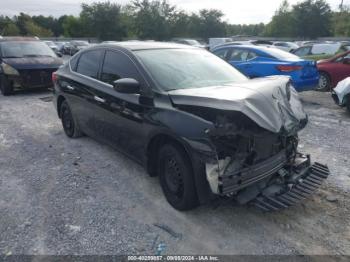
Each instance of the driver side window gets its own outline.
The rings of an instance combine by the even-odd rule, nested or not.
[[[109,84],[113,84],[113,82],[122,78],[132,78],[140,82],[141,78],[138,72],[136,67],[129,57],[122,53],[117,51],[106,51],[104,60],[101,72],[100,80],[104,82]]]

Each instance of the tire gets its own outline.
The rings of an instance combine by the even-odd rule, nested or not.
[[[62,123],[63,128],[66,135],[71,138],[77,138],[83,136],[83,134],[73,116],[70,108],[67,102],[68,101],[63,101],[61,106],[60,109],[60,115]]]
[[[6,96],[12,95],[14,93],[14,89],[12,84],[7,78],[5,75],[1,75],[0,78],[0,90],[3,95]]]
[[[350,95],[348,95],[346,104],[346,108],[349,113],[350,113]]]
[[[331,87],[331,81],[330,77],[327,73],[323,72],[320,72],[319,84],[318,85],[316,89],[318,91],[327,92],[325,91],[330,91]]]
[[[158,173],[162,189],[165,196],[170,205],[176,209],[182,211],[193,209],[199,205],[198,197],[197,196],[193,173],[190,161],[186,153],[181,147],[174,144],[164,144],[158,152],[158,159],[157,163],[158,167]]]

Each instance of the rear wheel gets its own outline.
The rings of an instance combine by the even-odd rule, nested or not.
[[[346,103],[346,107],[348,112],[350,113],[350,95],[348,95]]]
[[[0,78],[0,89],[1,93],[5,96],[12,95],[14,90],[13,86],[11,82],[12,81],[9,81],[5,75],[1,75]]]
[[[187,155],[181,147],[174,144],[166,144],[158,151],[158,172],[161,186],[164,194],[168,202],[177,210],[189,210],[197,207],[199,203],[195,186],[193,173],[191,165]]]
[[[82,136],[83,134],[80,129],[77,123],[74,119],[70,108],[67,102],[68,101],[63,101],[60,110],[60,114],[63,128],[67,136],[71,138],[77,138]]]
[[[330,91],[331,85],[331,83],[330,78],[328,74],[323,72],[320,72],[319,84],[317,88],[316,89],[316,90],[321,91]]]

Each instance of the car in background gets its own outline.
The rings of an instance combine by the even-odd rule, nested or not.
[[[341,107],[346,107],[349,113],[350,113],[350,77],[348,77],[338,83],[336,87],[332,90],[332,98],[334,99],[335,103]]]
[[[300,47],[295,43],[291,42],[275,42],[274,41],[273,46],[284,51],[288,52],[292,52]]]
[[[53,42],[55,43],[57,47],[59,52],[62,54],[63,54],[63,51],[64,45],[68,43],[69,42],[61,41],[55,41],[57,42]]]
[[[117,44],[96,45],[81,51],[53,75],[54,87],[54,104],[66,135],[71,138],[76,138],[85,134],[109,145],[131,157],[144,166],[151,176],[158,176],[165,197],[174,208],[180,210],[190,210],[202,203],[207,203],[216,198],[225,197],[236,198],[241,204],[250,203],[266,211],[287,208],[315,191],[329,174],[328,167],[317,163],[312,164],[309,156],[298,152],[298,132],[307,125],[307,117],[297,93],[291,85],[288,77],[279,76],[250,80],[227,63],[203,49],[171,43],[147,42],[125,42]]]
[[[317,62],[317,67],[319,71],[320,75],[319,85],[317,89],[320,91],[329,91],[337,85],[341,81],[350,76],[350,51],[340,54],[328,59],[321,60]]]
[[[24,89],[29,88],[48,87],[52,86],[51,75],[55,71],[63,64],[62,60],[56,56],[52,49],[48,47],[48,45],[41,41],[34,38],[18,37],[4,37],[0,39],[0,51],[1,49],[0,58],[0,90],[3,95],[9,95],[13,94],[15,88],[20,88]]]
[[[198,40],[194,39],[179,38],[175,38],[171,40],[173,41],[172,42],[180,44],[190,45],[190,46],[202,48],[208,48],[208,46],[201,43]]]
[[[72,41],[68,44],[70,44],[69,48],[69,52],[71,52],[68,54],[72,56],[81,50],[85,49],[85,48],[89,47],[90,44],[86,41],[76,40],[78,41]]]
[[[56,43],[55,43],[52,41],[42,41],[45,43],[55,52],[57,56],[61,57],[62,55],[62,54],[59,49],[59,48]]]
[[[228,43],[232,42],[233,41],[232,38],[209,38],[209,50],[211,50],[218,46]]]
[[[323,43],[321,44],[317,44],[302,46],[292,52],[294,54],[302,58],[307,59],[315,60],[326,59],[331,57],[338,53],[347,51],[346,47],[345,47],[340,43]]]
[[[319,79],[319,74],[316,67],[316,63],[313,61],[306,61],[290,53],[272,47],[245,45],[238,46],[236,45],[224,45],[214,49],[212,52],[229,63],[248,77],[253,78],[275,75],[285,75],[290,76],[294,86],[299,91],[312,90],[317,87]]]
[[[49,46],[55,53],[58,52],[58,46],[52,41],[42,41]]]

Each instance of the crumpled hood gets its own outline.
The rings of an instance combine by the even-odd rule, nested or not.
[[[55,57],[25,57],[21,58],[3,58],[3,62],[9,65],[18,70],[29,69],[48,69],[57,68],[63,64],[63,60],[59,58]]]
[[[231,111],[236,111],[242,113],[255,122],[261,127],[275,133],[283,131],[289,133],[295,133],[304,127],[307,122],[307,117],[300,100],[298,94],[294,88],[289,85],[290,77],[278,76],[269,77],[256,79],[234,84],[219,86],[190,89],[184,89],[169,91],[169,95],[173,103],[177,105],[196,106]]]

